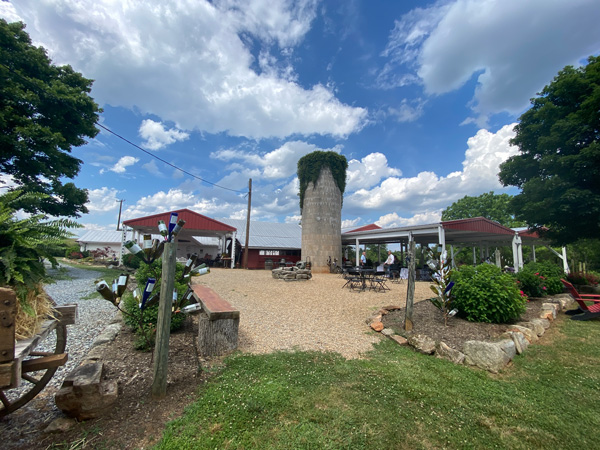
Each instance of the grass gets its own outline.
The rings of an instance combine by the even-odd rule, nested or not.
[[[266,355],[235,355],[226,359],[223,370],[199,390],[196,401],[187,408],[183,416],[169,424],[156,448],[163,449],[351,449],[374,448],[386,449],[479,448],[526,449],[559,448],[563,449],[600,448],[596,432],[600,424],[600,323],[563,320],[547,333],[543,345],[533,345],[499,376],[417,353],[388,341],[381,343],[364,360],[346,360],[337,355],[312,352],[283,352]]]

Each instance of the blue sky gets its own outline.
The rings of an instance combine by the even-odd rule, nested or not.
[[[498,165],[518,150],[508,144],[516,122],[534,96],[566,65],[581,65],[589,55],[600,53],[600,7],[597,0],[492,0],[419,1],[315,0],[284,1],[264,0],[111,1],[107,0],[23,0],[0,3],[0,18],[23,21],[34,43],[45,47],[55,64],[69,64],[94,82],[92,96],[104,109],[100,123],[148,151],[149,155],[104,131],[87,144],[72,151],[84,163],[75,184],[90,191],[89,213],[78,220],[88,229],[115,230],[119,205],[116,199],[123,199],[123,220],[186,207],[211,217],[246,218],[248,178],[253,179],[252,220],[298,222],[300,216],[296,170],[298,159],[314,150],[333,150],[347,157],[349,165],[342,219],[346,229],[375,222],[384,227],[437,222],[442,210],[465,195],[476,196],[488,191],[517,193],[498,184]],[[218,188],[176,170],[151,156],[155,156],[226,189]]]

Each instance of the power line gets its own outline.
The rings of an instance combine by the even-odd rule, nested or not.
[[[141,147],[96,121],[95,124],[99,127],[136,148],[148,155],[181,172],[193,178],[216,187],[233,192],[247,195],[246,191],[237,190],[216,184],[191,173],[157,156]],[[30,89],[39,94],[42,94],[63,104],[63,105],[81,115],[80,111],[74,108],[69,104],[63,101],[46,90],[37,86],[25,77],[11,68],[0,62],[0,64],[2,66],[14,75],[18,76],[23,82],[29,85]]]
[[[219,188],[238,193],[246,194],[246,191],[242,191],[229,188],[222,186],[204,179],[189,172],[157,156],[146,150],[134,143],[130,141],[126,138],[118,134],[107,127],[97,122],[96,121],[96,125],[115,136],[150,156],[162,162],[167,165],[188,175],[203,182]]]

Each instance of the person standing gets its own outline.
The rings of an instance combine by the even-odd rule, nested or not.
[[[363,251],[361,256],[360,259],[360,264],[362,268],[366,267],[366,253],[367,252]]]
[[[387,276],[388,276],[389,278],[390,274],[391,265],[393,265],[395,261],[395,258],[391,251],[392,250],[388,250],[388,256],[384,264],[385,271]]]

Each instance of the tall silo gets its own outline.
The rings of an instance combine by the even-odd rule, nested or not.
[[[313,272],[320,273],[328,272],[329,268],[327,264],[328,258],[337,259],[339,265],[342,259],[341,238],[341,219],[342,197],[345,188],[347,161],[345,157],[334,152],[328,152],[316,151],[301,158],[298,163],[298,176],[300,183],[300,202],[302,217],[302,259],[311,261]]]

